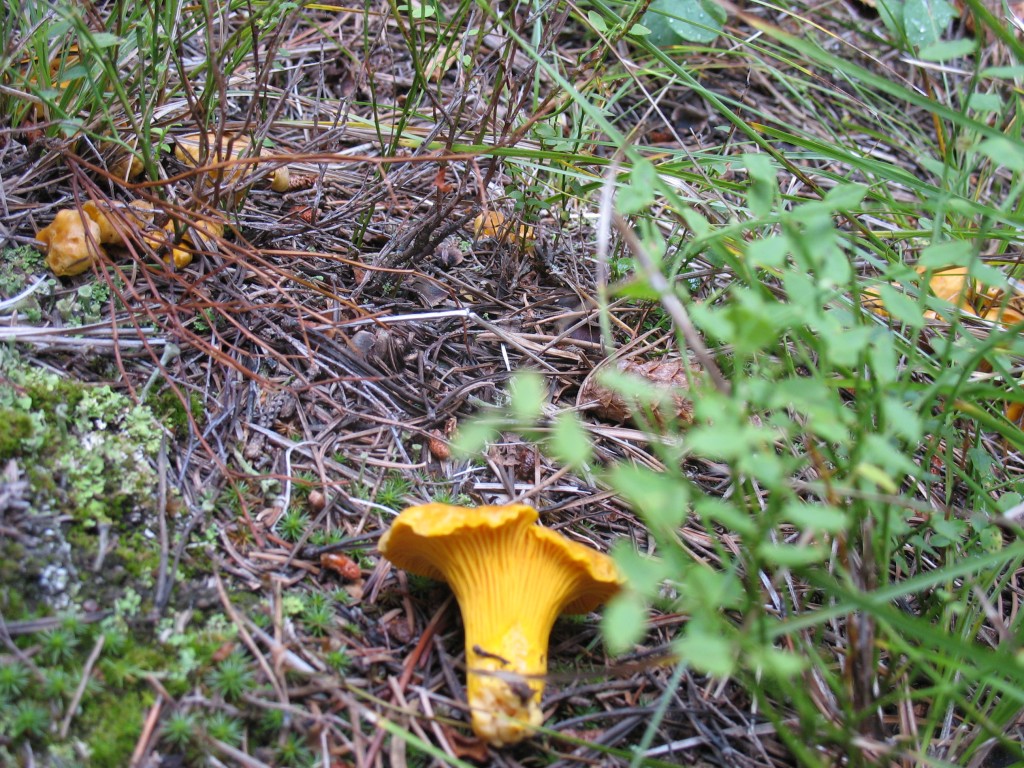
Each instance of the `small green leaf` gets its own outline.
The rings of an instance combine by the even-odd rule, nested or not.
[[[561,463],[574,468],[581,468],[590,462],[592,455],[592,449],[589,437],[576,413],[571,411],[564,411],[556,417],[552,426],[550,445],[553,454]]]
[[[888,432],[905,440],[909,443],[915,443],[921,439],[924,429],[921,419],[917,411],[906,404],[903,400],[891,395],[885,395],[882,401],[882,412],[885,416]]]
[[[625,578],[629,588],[643,595],[650,597],[655,597],[661,585],[671,574],[671,569],[668,563],[661,559],[644,555],[638,552],[629,541],[620,540],[613,546],[612,555],[620,571]]]
[[[974,259],[974,246],[968,241],[956,240],[932,244],[922,249],[918,265],[925,269],[938,269],[956,266],[968,267]]]
[[[606,33],[608,28],[606,23],[601,15],[595,11],[591,10],[587,14],[587,18],[594,30],[600,33]]]
[[[97,32],[90,35],[89,42],[92,46],[101,49],[115,46],[123,42],[122,38],[114,34],[106,32]]]
[[[487,444],[495,441],[499,435],[500,420],[491,415],[471,419],[461,424],[452,442],[452,449],[460,456],[471,456],[479,453]]]
[[[740,157],[741,162],[746,166],[750,179],[747,195],[748,204],[755,217],[763,217],[768,215],[771,211],[778,187],[777,180],[777,169],[769,157],[763,154],[747,153]]]
[[[912,44],[919,47],[926,47],[938,41],[946,30],[955,15],[955,9],[945,0],[906,0],[903,9],[903,25],[908,41]]]
[[[845,531],[849,523],[849,517],[844,511],[828,505],[820,504],[805,504],[793,501],[787,504],[781,512],[781,518],[788,521],[802,529],[821,531],[829,533],[839,533]]]
[[[862,353],[869,344],[874,333],[874,328],[867,326],[860,326],[840,330],[828,336],[828,344],[822,347],[822,351],[835,365],[843,367],[852,367],[856,365]]]
[[[758,555],[769,563],[780,567],[795,568],[804,567],[821,562],[828,557],[829,548],[818,545],[806,545],[800,546],[762,542],[757,548]]]
[[[868,192],[868,187],[862,184],[854,183],[842,183],[832,188],[825,196],[823,201],[828,204],[833,211],[848,211],[858,208]]]
[[[695,505],[695,510],[702,519],[710,520],[731,530],[742,536],[754,536],[757,532],[757,527],[751,517],[746,512],[727,502],[713,497],[702,497]]]
[[[547,392],[544,378],[541,374],[531,371],[521,371],[514,376],[510,388],[511,399],[510,410],[517,423],[532,425],[542,413],[543,406],[547,399]]]
[[[967,38],[962,38],[957,40],[941,41],[922,47],[917,56],[920,60],[941,62],[964,57],[973,54],[977,47],[977,43],[973,39]]]
[[[988,67],[981,71],[980,77],[985,78],[992,78],[1012,80],[1024,77],[1024,65],[1012,65],[1008,66],[1002,66]]]
[[[680,214],[687,225],[696,237],[705,237],[712,233],[712,227],[709,221],[700,213],[693,209],[688,207],[681,208]]]
[[[727,677],[735,671],[737,650],[731,642],[721,635],[699,628],[693,621],[686,628],[684,637],[676,641],[674,647],[680,658],[702,673],[717,677]]]
[[[781,268],[785,263],[792,246],[787,236],[783,235],[775,235],[750,242],[747,247],[747,258],[756,266],[767,268]]]
[[[916,301],[887,283],[879,286],[878,291],[886,310],[896,319],[913,328],[920,328],[924,325],[922,310]]]
[[[610,484],[620,494],[641,514],[649,526],[657,528],[677,528],[685,519],[688,508],[689,489],[683,479],[666,472],[658,472],[639,466],[621,464],[614,467],[609,477]]]
[[[653,46],[662,47],[678,44],[681,40],[702,43],[712,43],[720,34],[725,17],[725,13],[720,6],[709,0],[654,0],[640,21],[652,31],[648,38]]]
[[[889,473],[877,466],[866,462],[862,462],[854,467],[854,474],[860,476],[888,493],[895,494],[898,490],[898,485],[893,480]]]
[[[1011,170],[1020,172],[1024,171],[1024,149],[1019,142],[1014,142],[1007,138],[998,137],[985,140],[977,146],[977,151],[986,156],[995,163]]]
[[[646,605],[640,596],[630,591],[624,591],[612,599],[604,609],[601,626],[605,645],[612,655],[619,655],[632,649],[635,644],[640,641],[646,632],[647,612]]]
[[[652,163],[644,159],[640,159],[634,164],[628,185],[619,190],[616,197],[616,207],[623,215],[631,215],[647,209],[655,200],[654,192],[657,181],[657,173]]]
[[[661,295],[651,286],[649,281],[640,277],[635,277],[625,282],[615,285],[614,295],[619,298],[635,299],[641,301],[657,302]]]
[[[807,661],[799,655],[768,646],[761,646],[751,650],[748,657],[750,667],[757,670],[762,671],[777,678],[788,682],[801,673],[807,666]]]

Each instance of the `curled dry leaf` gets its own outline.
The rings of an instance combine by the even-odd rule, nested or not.
[[[99,225],[84,212],[74,209],[65,209],[58,212],[52,223],[37,234],[35,238],[47,246],[46,260],[47,266],[58,276],[74,276],[86,271],[94,261],[104,254],[101,244],[101,231]]]
[[[682,424],[690,424],[693,420],[693,403],[686,393],[690,386],[690,376],[700,373],[701,369],[694,361],[685,362],[678,358],[643,360],[626,357],[613,362],[619,372],[641,378],[654,387],[660,396],[660,402],[649,405],[668,405],[668,397],[675,416]],[[642,410],[644,404],[604,385],[599,380],[600,372],[610,361],[598,366],[585,381],[580,391],[578,402],[580,406],[591,403],[595,413],[603,419],[614,422],[625,422]]]
[[[346,555],[339,553],[323,553],[320,557],[320,561],[322,568],[336,572],[341,578],[352,581],[355,581],[361,578],[361,570],[356,562]]]
[[[455,756],[461,759],[470,759],[480,763],[486,763],[489,759],[490,752],[487,742],[479,737],[466,735],[445,724],[440,725]]]

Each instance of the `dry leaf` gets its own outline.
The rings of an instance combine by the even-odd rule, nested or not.
[[[446,166],[442,165],[438,168],[434,181],[434,185],[440,193],[445,194],[451,192],[454,188],[451,184],[446,181]]]
[[[664,395],[663,403],[670,397],[674,414],[684,425],[693,422],[693,402],[685,393],[690,388],[690,376],[700,373],[700,367],[692,361],[685,363],[679,358],[639,361],[628,357],[617,360],[614,364],[620,372],[645,379]],[[588,377],[581,388],[578,400],[579,405],[593,403],[593,411],[603,419],[614,422],[625,422],[642,409],[642,405],[601,384],[598,375],[604,363]]]
[[[460,759],[470,759],[482,763],[489,762],[489,748],[486,741],[476,736],[466,735],[446,724],[442,724],[441,727],[454,755]]]

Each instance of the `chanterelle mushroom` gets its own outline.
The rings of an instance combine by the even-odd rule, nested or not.
[[[36,238],[47,246],[46,263],[57,276],[74,276],[86,271],[95,260],[104,252],[100,244],[101,236],[100,227],[84,213],[75,209],[63,209],[58,212],[52,223],[37,233]]]
[[[539,513],[527,505],[487,506],[466,508],[434,503],[404,509],[379,541],[380,552],[397,566],[413,573],[447,581],[455,595],[463,616],[468,673],[467,694],[475,733],[496,747],[515,743],[526,737],[543,719],[540,703],[547,669],[547,648],[551,629],[559,613],[588,613],[620,590],[622,580],[610,557],[535,524]]]

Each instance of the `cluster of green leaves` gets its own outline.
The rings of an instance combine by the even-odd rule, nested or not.
[[[1020,400],[1016,372],[1024,345],[1015,328],[969,333],[959,310],[927,290],[933,270],[959,265],[987,285],[1013,293],[1001,255],[1019,243],[1019,212],[1024,205],[1024,149],[1013,88],[1022,66],[977,71],[978,92],[960,109],[919,94],[825,50],[812,38],[794,39],[775,29],[765,44],[771,55],[840,73],[876,113],[858,114],[909,147],[928,174],[920,175],[861,151],[838,129],[831,144],[799,127],[767,120],[755,130],[730,103],[692,77],[671,53],[652,47],[650,34],[635,37],[668,82],[694,89],[747,140],[752,151],[740,156],[699,155],[705,179],[690,176],[669,150],[656,165],[635,147],[625,146],[626,172],[614,180],[618,212],[629,219],[646,259],[633,259],[611,294],[654,303],[674,299],[711,346],[723,383],[697,376],[693,393],[695,425],[683,433],[671,419],[644,417],[661,407],[648,382],[608,374],[603,381],[637,404],[638,421],[662,467],[596,463],[583,419],[568,408],[553,414],[542,376],[517,377],[505,406],[464,425],[458,444],[470,453],[509,428],[538,441],[548,455],[616,491],[637,512],[656,545],[651,558],[622,543],[614,552],[631,588],[608,606],[603,627],[613,652],[629,651],[641,638],[649,606],[689,617],[672,642],[682,667],[741,680],[802,765],[826,764],[821,748],[862,760],[858,738],[871,719],[907,704],[923,713],[906,752],[931,760],[948,712],[971,725],[947,754],[962,765],[994,739],[1019,760],[1024,754],[1003,732],[1024,710],[1024,685],[1012,644],[989,639],[1019,634],[1021,618],[1006,624],[991,613],[1024,560],[1024,544],[1007,530],[1003,512],[1019,505],[1024,489],[1009,457],[1024,446],[1024,434],[1002,414],[1005,403]],[[888,3],[895,44],[945,62],[974,51],[973,40],[946,46],[944,4]],[[816,200],[790,198],[779,189],[778,177],[801,172],[776,146],[781,142],[823,172]],[[871,627],[870,653],[858,662],[846,640],[823,642],[836,621]],[[686,470],[693,460],[713,462],[728,474],[728,496],[710,495]],[[683,275],[697,262],[730,277],[725,287],[696,299]],[[732,201],[716,209],[681,195],[679,185],[720,184]],[[715,563],[695,559],[678,532],[688,524],[710,533]],[[945,124],[938,139],[907,123],[898,113],[912,108],[935,115]],[[583,115],[616,140],[615,125],[564,82]],[[808,692],[807,679],[822,680],[842,719],[828,718]],[[816,110],[813,89],[793,76],[778,74],[809,115]],[[590,27],[611,30],[626,21],[603,9],[589,13]],[[889,314],[875,314],[861,305],[867,292],[880,292]],[[638,765],[658,726],[656,717],[638,746]],[[888,238],[862,223],[880,218],[892,224]],[[866,704],[849,681],[856,676],[874,694]],[[912,191],[914,204],[893,197],[896,186]],[[928,27],[917,30],[922,5],[928,5]],[[931,315],[944,324],[938,337],[930,331]],[[1024,62],[1018,42],[1006,41],[1010,52]],[[993,376],[974,376],[982,365],[991,366]],[[718,182],[727,161],[733,177]],[[784,725],[795,712],[799,727]],[[979,180],[989,195],[978,199]]]

